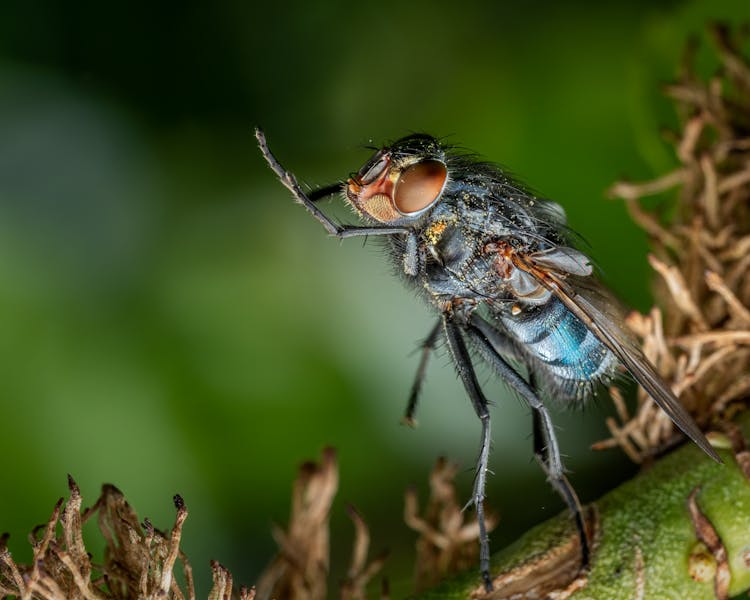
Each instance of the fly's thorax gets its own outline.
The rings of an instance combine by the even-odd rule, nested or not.
[[[514,261],[514,256],[519,252],[517,247],[511,241],[500,239],[494,239],[483,245],[482,252],[488,259],[491,273],[504,283],[504,287],[511,296],[517,299],[521,302],[513,307],[518,307],[524,305],[539,305],[547,303],[551,297],[551,292],[542,283],[529,273],[519,268]],[[524,249],[521,253],[529,254],[528,250]]]
[[[420,229],[420,245],[424,252],[423,285],[438,306],[450,298],[473,299],[482,300],[488,297],[504,293],[503,283],[491,269],[491,264],[481,250],[487,239],[487,234],[476,228],[467,225],[464,215],[448,204],[442,204],[428,216]]]
[[[419,222],[431,208],[438,203],[448,182],[448,171],[443,150],[438,141],[431,136],[410,136],[376,152],[357,174],[351,176],[345,185],[346,199],[364,219],[387,225],[412,225]]]

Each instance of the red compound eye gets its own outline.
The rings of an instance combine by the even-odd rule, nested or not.
[[[408,167],[401,173],[395,187],[393,198],[394,203],[399,212],[406,215],[413,214],[425,209],[434,203],[441,194],[447,178],[447,168],[442,162],[435,160],[425,160]]]

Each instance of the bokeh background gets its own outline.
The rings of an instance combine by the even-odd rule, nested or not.
[[[215,2],[6,2],[0,3],[0,422],[1,426],[0,531],[10,531],[10,548],[18,559],[29,559],[26,532],[47,518],[71,473],[91,503],[105,481],[119,486],[139,512],[165,529],[173,522],[172,494],[181,493],[190,509],[183,546],[193,562],[200,594],[208,591],[210,557],[230,567],[238,581],[252,584],[274,552],[269,525],[287,520],[291,485],[298,464],[332,444],[340,451],[341,489],[333,510],[333,581],[344,575],[353,535],[344,504],[355,503],[372,527],[373,549],[391,548],[387,572],[395,598],[410,591],[414,535],[401,522],[403,490],[415,483],[424,499],[428,472],[439,454],[461,462],[460,491],[468,499],[480,427],[444,353],[432,362],[416,431],[398,425],[418,358],[413,351],[432,323],[430,312],[396,281],[375,245],[331,240],[276,181],[256,150],[252,128],[261,124],[280,159],[310,186],[331,183],[357,169],[370,153],[362,148],[418,130],[445,136],[507,166],[541,193],[564,204],[572,224],[590,242],[610,284],[627,303],[644,310],[650,305],[645,239],[617,202],[605,200],[603,190],[621,175],[644,179],[670,168],[674,160],[658,131],[675,123],[670,103],[659,95],[659,84],[673,78],[688,35],[701,33],[709,20],[742,21],[750,16],[747,1],[590,3],[586,2]],[[488,392],[496,401],[489,503],[502,514],[494,548],[563,507],[531,459],[528,411],[485,371]],[[572,480],[585,500],[594,498],[634,470],[617,451],[593,454],[588,445],[604,436],[609,403],[605,400],[556,417]],[[350,214],[333,202],[325,206],[344,218]]]

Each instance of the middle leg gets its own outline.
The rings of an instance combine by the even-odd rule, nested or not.
[[[477,520],[479,528],[480,554],[480,570],[485,588],[488,592],[493,590],[492,580],[490,576],[489,538],[485,520],[484,503],[490,444],[490,422],[488,402],[480,387],[467,349],[462,334],[464,327],[460,327],[454,320],[452,315],[444,314],[442,320],[446,341],[459,376],[469,396],[476,413],[481,422],[482,428],[480,450],[477,462],[472,501],[477,514]]]
[[[533,433],[534,453],[548,480],[567,505],[575,521],[580,540],[582,568],[588,567],[590,556],[590,544],[580,501],[574,489],[566,477],[561,455],[551,416],[539,396],[533,372],[529,376],[531,383],[527,382],[498,352],[490,340],[501,339],[503,335],[488,322],[477,315],[473,313],[466,331],[479,352],[495,372],[515,391],[525,400],[532,410],[533,420]]]

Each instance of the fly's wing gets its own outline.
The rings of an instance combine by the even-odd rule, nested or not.
[[[723,462],[685,409],[639,348],[624,331],[619,319],[607,307],[611,306],[609,294],[588,277],[579,259],[582,254],[570,249],[559,248],[555,251],[562,254],[542,256],[537,261],[535,254],[524,256],[516,254],[513,261],[515,266],[532,276],[562,302],[621,362],[679,428],[707,454],[718,462]],[[579,280],[581,285],[571,285],[570,280]]]

